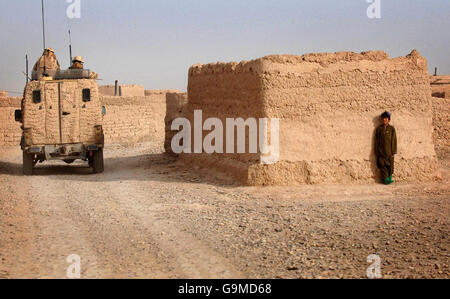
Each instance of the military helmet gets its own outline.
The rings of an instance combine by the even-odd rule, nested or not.
[[[84,62],[83,58],[80,56],[76,56],[73,60],[72,62],[78,62],[83,64]]]

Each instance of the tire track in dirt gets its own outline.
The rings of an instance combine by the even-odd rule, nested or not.
[[[69,264],[66,259],[70,255],[75,254],[81,257],[82,278],[235,278],[243,276],[221,254],[210,248],[207,243],[197,239],[190,233],[177,229],[176,223],[171,223],[159,216],[160,204],[154,199],[159,196],[158,187],[161,192],[170,188],[170,182],[152,181],[152,172],[143,168],[142,157],[121,159],[106,164],[109,169],[105,174],[91,175],[89,169],[82,163],[76,163],[68,167],[63,164],[53,162],[38,166],[33,177],[23,177],[20,173],[20,151],[13,151],[14,155],[4,166],[5,170],[2,176],[10,187],[15,186],[21,190],[17,195],[21,202],[26,202],[29,206],[20,218],[29,220],[26,230],[23,222],[11,232],[14,236],[9,248],[5,249],[8,266],[4,262],[0,270],[1,276],[27,278],[66,278],[66,271]],[[25,231],[23,236],[16,234],[20,230]],[[23,238],[22,244],[16,242]],[[137,176],[143,179],[134,180]]]
[[[238,278],[243,276],[234,266],[219,253],[213,250],[209,246],[186,231],[180,231],[175,224],[159,216],[160,205],[155,198],[163,194],[164,190],[170,189],[171,182],[163,182],[155,181],[151,169],[144,169],[149,162],[145,156],[128,159],[110,166],[109,172],[104,173],[102,180],[112,180],[106,183],[114,199],[109,204],[114,205],[124,213],[126,213],[129,219],[135,219],[139,224],[139,228],[144,230],[157,245],[160,249],[160,257],[182,277],[187,278]],[[180,208],[180,206],[172,206],[168,205],[166,209]],[[114,179],[118,177],[122,179],[118,182]],[[128,170],[132,168],[132,173]]]

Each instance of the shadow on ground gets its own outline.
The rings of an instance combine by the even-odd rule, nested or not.
[[[238,186],[228,178],[214,177],[199,169],[193,169],[167,154],[162,153],[156,154],[126,157],[105,158],[105,172],[101,174],[93,174],[92,169],[88,167],[87,162],[76,162],[69,165],[58,161],[46,162],[36,165],[33,176],[49,176],[53,179],[93,182],[119,182],[131,180],[152,181],[187,183],[201,183],[219,186]],[[19,176],[23,176],[22,171],[22,164],[11,162],[0,161],[0,174]]]

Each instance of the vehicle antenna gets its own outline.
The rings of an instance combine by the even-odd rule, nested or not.
[[[26,55],[26,81],[27,85],[29,81],[29,66],[28,55]]]
[[[70,30],[68,31],[69,37],[69,47],[70,59],[70,63],[68,64],[71,64],[73,60],[72,51],[72,47],[71,36],[71,32]]]
[[[46,48],[46,44],[45,27],[45,22],[44,5],[44,0],[41,0],[42,12],[42,20],[43,38],[43,46],[44,52]],[[44,71],[43,75],[46,76],[47,74],[46,70],[46,66],[45,55],[44,56]]]

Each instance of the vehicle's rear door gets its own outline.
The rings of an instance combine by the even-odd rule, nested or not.
[[[45,118],[41,120],[42,127],[45,127],[46,135],[45,142],[42,142],[42,144],[58,144],[61,142],[60,121],[60,115],[59,100],[60,94],[59,83],[55,82],[46,82],[43,90],[44,94],[44,101],[43,105],[45,106]]]
[[[61,126],[61,135],[63,144],[74,143],[80,143],[79,113],[81,94],[78,89],[78,85],[76,81],[65,81],[60,83],[60,88]]]
[[[80,138],[82,143],[87,144],[93,144],[97,143],[96,135],[96,131],[95,127],[102,124],[102,117],[101,106],[99,96],[98,87],[97,83],[93,80],[79,80],[78,87],[80,94],[80,129]]]
[[[31,129],[32,144],[37,145],[56,144],[60,142],[59,97],[59,87],[58,83],[43,81],[34,81],[27,84],[23,106],[24,129]]]

